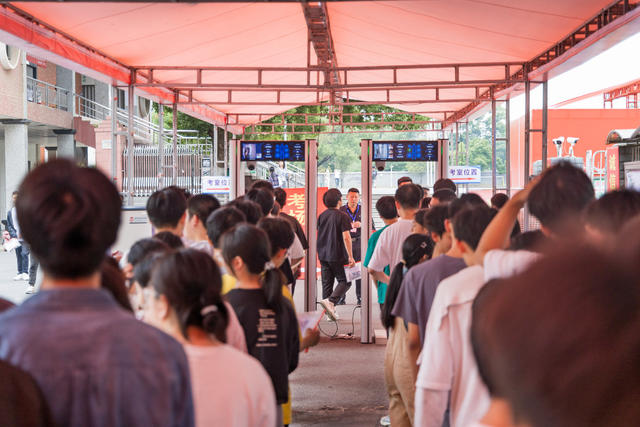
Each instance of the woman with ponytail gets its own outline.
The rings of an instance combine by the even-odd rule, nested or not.
[[[271,249],[267,233],[255,226],[247,224],[240,224],[223,235],[222,254],[229,271],[237,280],[236,287],[226,295],[244,329],[248,352],[262,363],[269,374],[276,392],[276,400],[279,405],[288,402],[288,374],[295,370],[298,364],[299,341],[297,317],[292,306],[282,295],[282,275],[270,257]],[[277,416],[282,417],[279,407]]]
[[[222,283],[220,272],[212,258],[203,252],[192,249],[184,249],[162,255],[153,266],[149,283],[151,294],[145,300],[144,321],[160,329],[182,343],[189,363],[197,426],[223,425],[228,426],[256,426],[273,427],[276,422],[276,406],[273,389],[269,377],[262,366],[253,358],[226,344],[226,333],[230,312],[220,294]]]
[[[405,239],[402,248],[403,260],[396,265],[391,274],[383,307],[381,313],[382,324],[387,328],[389,335],[385,355],[385,378],[389,400],[389,415],[392,426],[405,426],[409,427],[413,424],[415,387],[417,372],[417,367],[410,365],[407,326],[402,319],[395,317],[391,313],[401,287],[404,276],[412,267],[430,258],[433,254],[434,244],[430,237],[420,234],[412,234]]]

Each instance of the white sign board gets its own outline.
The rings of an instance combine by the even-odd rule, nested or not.
[[[206,194],[229,194],[231,187],[231,178],[226,176],[202,176],[202,188],[201,193]]]
[[[464,183],[468,184],[473,183],[481,183],[481,171],[480,167],[468,166],[448,166],[448,178],[457,183]]]

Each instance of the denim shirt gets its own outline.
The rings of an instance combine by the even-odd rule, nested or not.
[[[181,345],[163,332],[136,320],[133,315],[121,309],[107,291],[91,289],[57,289],[42,291],[27,300],[21,305],[0,314],[0,358],[30,373],[41,388],[48,402],[57,425],[74,427],[113,426],[194,426],[193,404],[187,359]]]

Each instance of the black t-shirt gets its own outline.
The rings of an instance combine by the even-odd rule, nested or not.
[[[317,243],[319,260],[329,262],[341,262],[345,264],[348,262],[348,254],[345,247],[343,236],[343,232],[351,230],[351,222],[349,217],[343,212],[337,209],[328,209],[318,217],[318,236]]]
[[[280,312],[276,313],[267,306],[266,298],[262,289],[242,289],[236,288],[226,294],[227,300],[232,306],[244,331],[249,354],[260,361],[272,380],[276,394],[277,404],[287,403],[288,397],[288,374],[295,370],[298,364],[299,342],[298,321],[294,310],[289,301],[282,297]]]

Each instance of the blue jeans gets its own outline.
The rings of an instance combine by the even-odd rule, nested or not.
[[[30,252],[28,247],[24,241],[21,241],[21,246],[15,249],[16,256],[17,260],[17,264],[18,274],[28,273],[29,267],[29,254]]]

